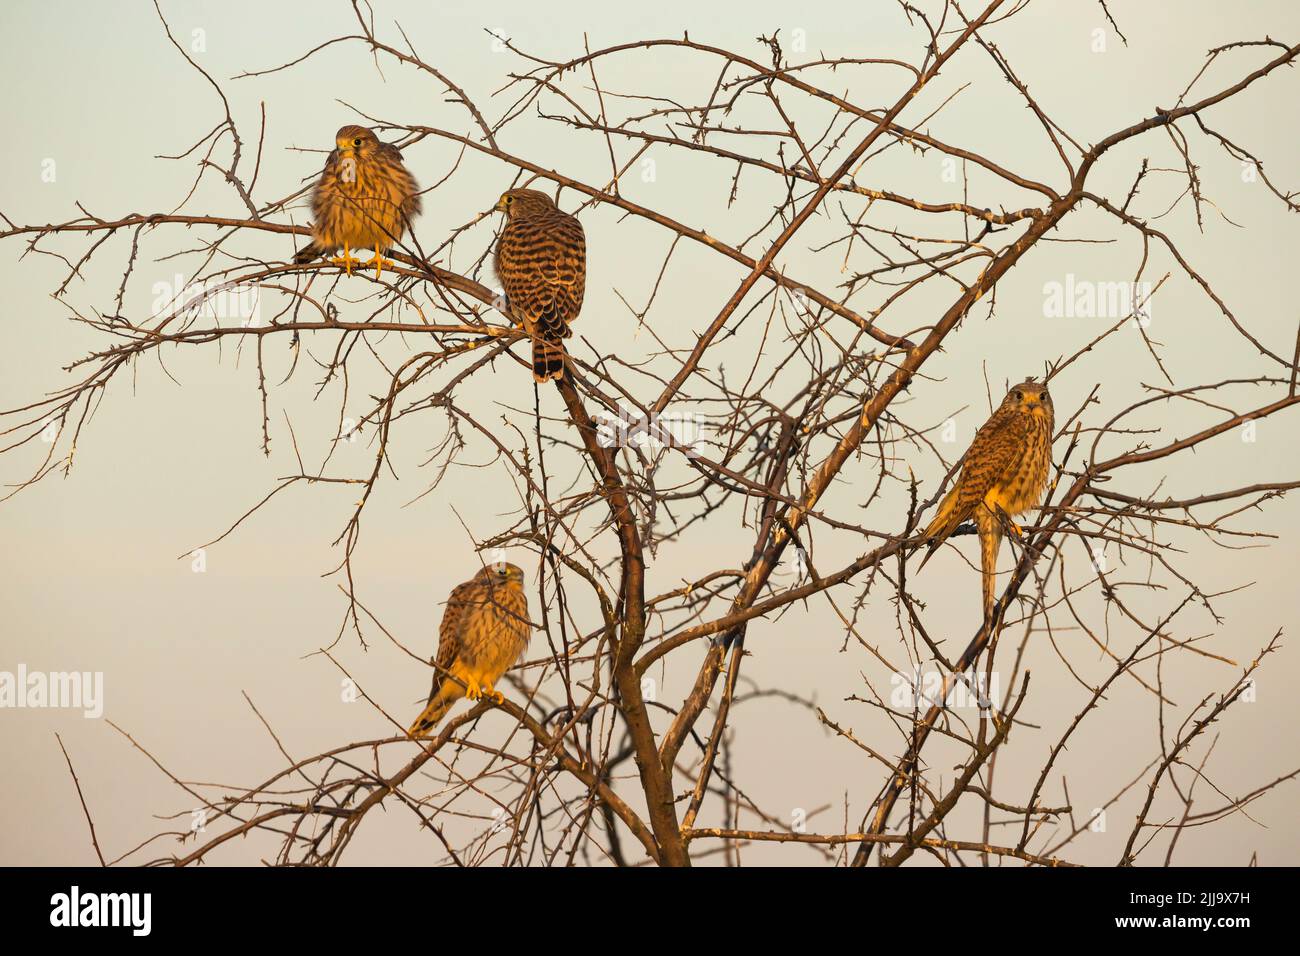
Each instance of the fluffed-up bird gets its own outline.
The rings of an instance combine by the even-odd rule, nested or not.
[[[350,276],[353,265],[375,266],[377,277],[382,274],[383,255],[398,243],[422,208],[417,181],[404,165],[400,151],[393,145],[380,142],[371,129],[349,124],[336,133],[336,148],[330,153],[311,197],[313,217],[312,241],[295,254],[294,263],[301,264],[342,249],[344,255],[330,259],[333,264],[344,267]],[[370,248],[375,256],[366,264],[352,257],[352,249]]]
[[[531,338],[533,374],[537,382],[563,378],[566,358],[563,340],[572,334],[569,326],[577,317],[583,302],[586,271],[585,234],[577,218],[560,211],[547,194],[531,189],[512,189],[503,194],[494,208],[506,214],[507,222],[496,244],[494,266],[506,295],[507,314],[524,328]]]
[[[523,572],[517,565],[501,562],[484,567],[471,579],[455,587],[450,594],[442,618],[432,686],[427,705],[408,730],[410,736],[424,736],[433,730],[457,701],[464,696],[474,701],[486,696],[502,702],[503,698],[494,685],[516,662],[527,647],[531,626],[529,622]]]
[[[974,520],[980,540],[984,622],[990,624],[995,601],[996,564],[1004,522],[1017,537],[1023,532],[1013,519],[1039,503],[1048,480],[1054,424],[1053,402],[1046,385],[1028,380],[1011,389],[1000,406],[977,433],[965,457],[960,477],[941,503],[937,513],[923,533],[930,546],[919,567],[923,567],[936,550],[964,521]]]

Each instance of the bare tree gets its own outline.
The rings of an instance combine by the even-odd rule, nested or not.
[[[276,841],[279,864],[336,865],[373,809],[400,806],[450,863],[682,865],[714,856],[733,864],[753,841],[794,842],[827,863],[900,865],[920,849],[940,860],[1062,865],[1091,819],[1054,797],[1058,760],[1116,682],[1135,682],[1158,703],[1160,745],[1144,774],[1117,791],[1147,790],[1116,863],[1169,860],[1183,831],[1234,815],[1295,774],[1247,783],[1193,804],[1212,747],[1205,732],[1241,699],[1281,635],[1260,635],[1251,662],[1174,724],[1162,664],[1169,654],[1224,659],[1180,626],[1191,607],[1215,613],[1215,591],[1180,568],[1186,548],[1230,547],[1263,533],[1236,520],[1300,484],[1300,476],[1168,497],[1151,470],[1215,451],[1210,440],[1296,405],[1300,349],[1274,349],[1198,271],[1195,251],[1174,243],[1140,195],[1154,175],[1182,177],[1177,208],[1218,215],[1198,176],[1199,156],[1212,149],[1250,166],[1278,204],[1297,212],[1296,194],[1267,177],[1261,159],[1210,124],[1263,81],[1295,64],[1300,46],[1264,37],[1213,48],[1175,101],[1087,146],[1039,104],[992,37],[1025,3],[900,5],[918,38],[916,56],[790,60],[780,35],[760,36],[751,54],[681,37],[587,49],[560,63],[500,39],[517,63],[494,102],[506,104],[496,120],[397,29],[378,28],[368,5],[353,0],[357,30],[238,80],[251,83],[339,45],[374,63],[420,71],[466,113],[462,130],[361,116],[405,149],[428,139],[454,144],[460,158],[427,192],[454,189],[472,156],[558,195],[576,215],[600,207],[663,237],[660,276],[642,302],[623,301],[643,330],[644,355],[602,355],[575,326],[571,375],[539,391],[536,408],[498,421],[458,396],[476,375],[528,375],[527,342],[503,314],[486,264],[494,237],[490,213],[456,226],[423,222],[361,303],[341,298],[341,271],[325,262],[292,265],[292,238],[309,234],[285,214],[303,191],[268,201],[258,177],[265,131],[241,135],[219,82],[204,72],[221,106],[213,129],[175,158],[228,185],[232,210],[220,215],[141,197],[160,212],[22,226],[6,220],[2,236],[69,265],[55,296],[103,345],[68,365],[73,382],[4,415],[5,455],[42,452],[21,488],[71,468],[78,438],[107,389],[148,358],[233,343],[256,354],[264,450],[280,425],[262,358],[272,342],[291,343],[294,375],[315,364],[323,382],[343,382],[338,434],[369,439],[369,471],[353,474],[292,440],[298,464],[217,541],[291,485],[352,484],[359,498],[337,541],[345,611],[336,640],[392,639],[421,667],[429,649],[400,642],[367,604],[353,562],[372,491],[390,475],[393,425],[409,416],[438,416],[447,432],[424,466],[434,488],[471,447],[487,447],[520,489],[514,513],[479,547],[523,549],[536,557],[532,599],[539,631],[508,700],[459,711],[428,741],[405,737],[409,713],[387,715],[394,733],[295,760],[266,780],[214,787],[167,775],[207,812],[212,834],[169,830],[119,858],[139,862],[170,835],[184,844],[154,861],[187,865],[252,832]],[[1044,380],[1087,366],[1099,344],[1137,327],[1160,381],[1128,408],[1106,405],[1093,389],[1059,411],[1050,494],[1016,542],[990,627],[980,622],[975,572],[953,586],[969,598],[970,636],[944,640],[927,627],[927,608],[908,590],[918,526],[960,464],[932,439],[942,424],[909,414],[909,399],[935,382],[925,365],[964,322],[996,316],[999,282],[1083,209],[1138,245],[1122,313],[1074,353],[1043,357]],[[748,622],[797,614],[809,599],[829,602],[863,661],[859,701],[889,720],[891,736],[866,740],[825,708],[800,700],[809,716],[842,738],[855,777],[863,763],[881,776],[878,790],[852,794],[841,825],[813,832],[758,804],[728,763],[740,705],[777,693],[745,682]],[[1079,712],[1059,714],[1034,786],[995,788],[994,769],[1034,688],[1022,665],[1027,646],[1065,627],[1085,636],[1109,664]],[[926,131],[958,91],[935,98],[954,57],[979,58],[1010,86],[1060,165],[1049,182],[1016,171],[1015,160],[942,140]],[[1191,279],[1259,360],[1250,378],[1177,383],[1143,318],[1170,273]],[[620,184],[651,150],[731,169],[730,207],[761,223],[746,239],[720,224],[682,221],[624,197]],[[722,306],[699,317],[694,347],[681,350],[658,336],[660,284],[675,282],[673,258],[691,246],[744,274]],[[712,570],[656,592],[646,581],[661,547],[706,535],[706,518],[750,529],[753,549]],[[608,175],[588,182],[502,147],[514,125],[540,118],[608,156]],[[192,290],[149,317],[122,307],[146,241],[189,256]],[[693,100],[603,84],[610,62],[632,57],[687,58],[701,83]],[[868,186],[880,165],[907,166],[938,155],[961,173],[962,203]],[[70,283],[109,249],[122,249],[121,281],[88,310],[70,302]],[[1190,435],[1149,427],[1147,414],[1183,404],[1212,411],[1214,421]],[[448,824],[470,791],[495,805],[492,825],[458,841]],[[685,699],[661,702],[646,693],[647,677],[670,668],[696,675]],[[791,241],[816,234],[813,252],[843,267],[839,285],[815,282]],[[842,566],[818,566],[816,543],[832,536],[857,540],[858,557]],[[386,393],[350,394],[349,371],[372,361],[385,372]],[[1132,166],[1117,193],[1097,184],[1096,168],[1113,150]],[[264,320],[217,314],[214,302],[256,293]],[[866,603],[892,608],[894,634],[859,627]],[[1179,163],[1173,171],[1117,148],[1136,142]],[[895,680],[925,666],[940,676],[932,688]],[[866,106],[852,93],[889,90],[887,105]],[[955,823],[957,806],[977,806],[982,823]],[[269,258],[256,234],[276,236],[283,260]],[[1132,575],[1097,560],[1108,546]]]

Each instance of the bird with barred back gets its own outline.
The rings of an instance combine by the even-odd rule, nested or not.
[[[533,374],[538,383],[564,377],[566,354],[562,339],[571,336],[570,326],[582,308],[586,274],[585,232],[577,219],[559,210],[547,194],[531,189],[512,189],[502,195],[495,208],[506,214],[507,222],[495,246],[494,267],[505,291],[508,316],[522,326],[531,339]]]

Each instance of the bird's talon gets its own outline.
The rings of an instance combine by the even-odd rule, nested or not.
[[[331,264],[344,268],[348,276],[351,276],[353,266],[361,265],[361,261],[350,255],[348,251],[342,256],[334,257],[330,259]]]

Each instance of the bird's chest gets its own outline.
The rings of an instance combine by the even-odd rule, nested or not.
[[[478,671],[500,674],[513,665],[527,646],[527,605],[511,599],[499,599],[500,606],[489,605],[471,622],[461,654],[465,661]]]
[[[390,226],[393,219],[400,218],[401,196],[400,182],[394,175],[385,175],[381,165],[346,159],[341,162],[334,174],[333,190],[339,210],[348,218],[367,222],[376,227]]]
[[[986,496],[987,503],[999,507],[1009,515],[1014,516],[1036,505],[1039,501],[1046,483],[1050,461],[1050,438],[1047,425],[1036,419],[1030,422],[1025,439],[1022,453]]]

